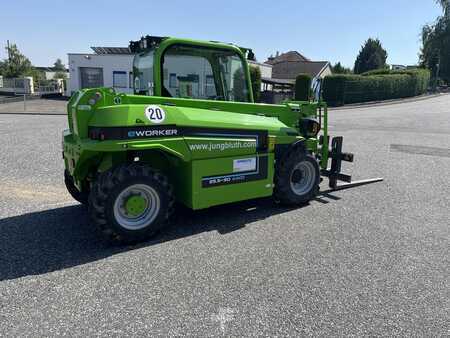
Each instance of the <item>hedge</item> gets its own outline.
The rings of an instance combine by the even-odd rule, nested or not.
[[[295,100],[298,101],[308,101],[310,96],[310,91],[312,79],[310,75],[306,74],[300,74],[296,77],[295,88]]]
[[[253,93],[255,102],[260,102],[261,92],[261,80],[262,82],[261,75],[260,67],[250,66],[249,71],[250,69],[250,73],[252,88]]]
[[[399,71],[379,70],[368,72],[362,75],[333,75],[325,77],[323,85],[323,98],[329,105],[336,106],[345,104],[387,100],[392,99],[411,97],[423,94],[427,91],[430,79],[430,71],[422,69],[414,69],[416,70]]]

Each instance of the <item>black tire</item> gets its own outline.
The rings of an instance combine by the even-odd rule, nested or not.
[[[285,156],[277,162],[276,168],[274,196],[276,200],[285,205],[302,205],[314,199],[318,195],[320,180],[320,169],[317,160],[305,150],[303,146],[298,146],[291,148]]]
[[[167,177],[146,165],[138,163],[134,163],[119,166],[100,174],[98,178],[94,184],[89,197],[89,213],[92,221],[97,227],[106,239],[110,241],[131,244],[144,241],[155,235],[160,230],[167,225],[174,208],[174,201],[173,188],[169,183]],[[120,199],[127,189],[131,189],[139,185],[143,189],[147,189],[153,193],[157,203],[152,203],[147,202],[146,210],[149,209],[148,205],[151,205],[150,209],[154,209],[153,205],[157,205],[158,209],[152,212],[152,218],[147,221],[145,219],[140,221],[140,227],[132,229],[127,225],[123,224],[128,220],[123,218],[122,212],[125,207],[117,207],[121,200]]]
[[[84,205],[88,205],[88,201],[89,193],[85,192],[80,192],[74,183],[73,178],[66,169],[64,172],[64,180],[67,190],[74,199]]]

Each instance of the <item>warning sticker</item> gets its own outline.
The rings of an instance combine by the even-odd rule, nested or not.
[[[256,157],[252,158],[242,159],[233,160],[233,172],[236,173],[242,172],[255,171],[256,169]]]

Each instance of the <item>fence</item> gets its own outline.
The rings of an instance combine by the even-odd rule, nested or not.
[[[283,92],[267,91],[261,91],[260,102],[272,104],[277,104],[285,100],[292,100],[293,98],[293,93],[290,91]]]
[[[33,77],[17,78],[4,78],[0,76],[0,92],[7,94],[17,95],[18,94],[33,94],[34,90]]]
[[[32,77],[16,78],[4,78],[0,75],[0,92],[4,94],[13,95],[44,95],[55,94],[64,95],[64,81],[60,79],[51,80],[41,84],[34,81]]]

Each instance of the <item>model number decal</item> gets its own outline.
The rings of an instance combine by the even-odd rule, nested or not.
[[[150,105],[152,106],[147,106],[145,110],[145,114],[148,120],[149,120],[153,123],[158,124],[163,123],[166,117],[165,111],[160,107],[155,105]]]
[[[228,177],[216,178],[210,179],[206,182],[205,186],[223,185],[227,184],[238,183],[242,182],[246,180],[246,176],[244,175],[240,175],[242,176],[237,176],[233,177],[233,176]]]
[[[259,180],[263,180],[267,179],[268,175],[268,156],[258,156],[260,157],[254,158],[256,167],[254,171],[231,174],[227,174],[209,177],[202,177],[202,188],[210,188],[224,185],[235,184],[250,182]],[[250,168],[249,164],[252,166],[253,159],[244,159],[244,161],[248,161],[246,166]]]

